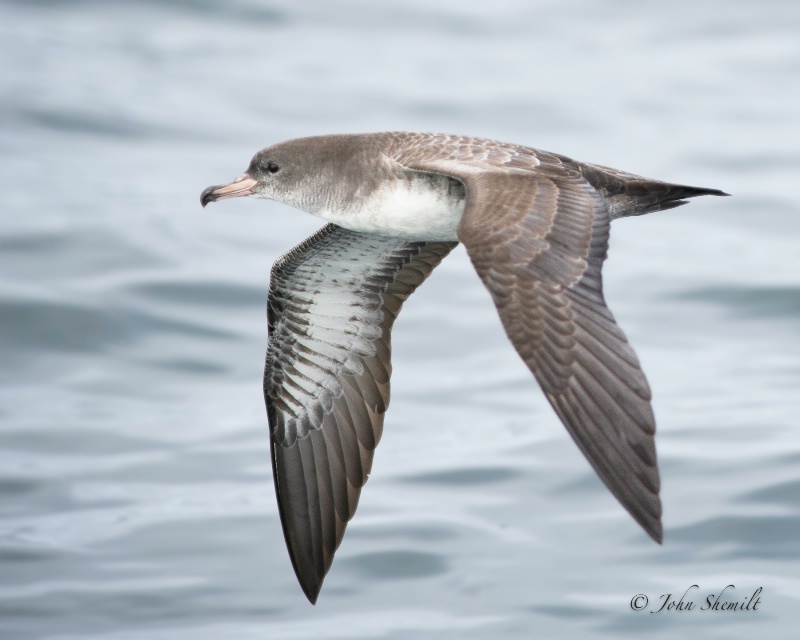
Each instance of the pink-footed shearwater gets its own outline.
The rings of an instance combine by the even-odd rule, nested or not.
[[[471,261],[492,297],[508,337],[538,382],[558,416],[606,486],[655,541],[662,541],[661,508],[650,389],[636,356],[604,300],[601,275],[612,219],[673,208],[698,195],[728,195],[718,190],[665,183],[521,145],[456,135],[393,132],[311,137],[284,142],[257,152],[245,173],[228,185],[208,187],[201,195],[202,204],[239,196],[273,199],[323,218],[330,223],[280,258],[272,268],[268,304],[269,343],[264,380],[275,486],[284,535],[296,576],[308,599],[314,604],[368,476],[389,401],[391,328],[404,302],[459,241],[464,244]]]

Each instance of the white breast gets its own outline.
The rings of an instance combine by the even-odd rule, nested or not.
[[[426,174],[410,174],[396,180],[388,180],[365,197],[357,199],[341,210],[324,210],[314,213],[319,217],[353,231],[421,241],[457,241],[456,228],[463,214],[465,201],[463,185],[445,176]]]

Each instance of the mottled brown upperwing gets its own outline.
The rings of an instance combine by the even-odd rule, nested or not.
[[[467,181],[467,208],[458,233],[479,275],[491,293],[507,335],[539,383],[559,417],[602,480],[641,526],[658,542],[662,539],[660,484],[654,439],[655,424],[649,387],[634,351],[603,300],[601,269],[606,256],[609,231],[609,214],[602,197],[586,182],[573,173],[548,170],[525,178],[518,175],[479,180],[472,189]]]
[[[429,152],[397,150],[396,157],[410,169],[443,173],[464,182],[467,206],[457,233],[478,273],[491,294],[508,337],[541,386],[553,408],[598,475],[639,524],[659,543],[662,538],[660,483],[654,438],[655,428],[650,389],[634,352],[605,303],[602,288],[601,268],[607,252],[610,216],[606,201],[581,173],[585,166],[564,157],[523,147],[474,145],[468,140],[444,154],[435,146]]]

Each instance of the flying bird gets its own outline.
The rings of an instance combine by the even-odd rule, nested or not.
[[[391,328],[404,302],[460,241],[496,305],[505,332],[567,430],[610,491],[655,541],[662,542],[660,487],[650,389],[636,355],[604,302],[601,271],[607,252],[610,220],[674,208],[699,195],[726,195],[723,191],[665,183],[525,146],[466,136],[422,133],[390,132],[310,137],[286,141],[258,151],[245,172],[230,184],[204,189],[201,204],[241,196],[272,199],[316,215],[329,223],[276,261],[271,272],[268,305],[269,340],[264,379],[275,488],[284,536],[296,576],[307,598],[314,604],[370,471],[389,402]]]

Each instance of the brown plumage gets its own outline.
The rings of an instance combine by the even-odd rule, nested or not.
[[[510,341],[529,368],[564,425],[605,484],[652,538],[662,540],[661,508],[650,389],[634,352],[604,301],[601,274],[612,219],[676,207],[697,195],[727,195],[720,191],[664,183],[523,146],[469,137],[411,133],[385,133],[296,139],[259,151],[245,174],[232,184],[204,190],[202,203],[238,195],[273,198],[334,221],[280,259],[273,268],[268,309],[270,338],[264,384],[271,433],[273,469],[283,531],[295,571],[306,596],[314,603],[366,482],[389,402],[391,327],[403,303],[460,240],[492,297]]]

